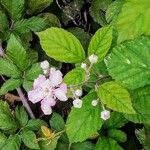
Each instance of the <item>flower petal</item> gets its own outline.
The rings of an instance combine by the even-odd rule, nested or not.
[[[34,89],[40,87],[42,85],[40,84],[46,81],[46,77],[43,75],[39,75],[39,77],[38,78],[34,80],[33,87]]]
[[[67,93],[67,85],[64,83],[62,83],[59,88],[60,89],[66,93]]]
[[[66,95],[66,92],[59,88],[55,90],[54,93],[57,98],[61,101],[67,101],[68,99]]]
[[[50,102],[46,100],[42,100],[41,103],[41,108],[44,114],[46,115],[50,115],[52,113],[52,109],[49,103]]]
[[[56,71],[54,71],[51,73],[49,78],[51,82],[51,86],[53,86],[54,87],[59,85],[62,81],[62,73],[58,70]]]
[[[28,92],[28,97],[31,102],[35,104],[36,103],[42,100],[43,99],[43,95],[40,89],[38,88],[34,90]]]

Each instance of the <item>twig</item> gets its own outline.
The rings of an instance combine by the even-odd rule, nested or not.
[[[27,101],[27,100],[22,91],[21,88],[18,88],[16,89],[24,106],[27,110],[27,111],[32,119],[35,119],[35,117]]]

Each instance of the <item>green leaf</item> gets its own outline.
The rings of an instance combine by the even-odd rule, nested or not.
[[[40,150],[55,150],[56,146],[57,146],[57,142],[60,136],[56,136],[56,137],[49,140],[44,140],[39,142],[40,148]]]
[[[69,28],[68,31],[70,32],[75,36],[76,36],[81,43],[85,50],[89,49],[88,48],[88,47],[91,37],[89,33],[84,31],[84,30],[78,27],[72,27],[74,28]]]
[[[45,121],[38,119],[32,119],[30,120],[29,120],[27,125],[26,126],[27,129],[34,131],[39,131],[41,128],[41,126],[47,126],[47,123]]]
[[[7,139],[7,138],[4,133],[0,132],[0,148],[1,150],[4,145]]]
[[[35,149],[39,149],[39,146],[36,140],[36,136],[34,132],[30,130],[26,129],[23,129],[21,132],[21,137],[23,142],[28,148]]]
[[[62,131],[65,127],[65,123],[62,117],[60,117],[62,116],[54,112],[50,121],[50,125],[52,129],[58,131],[56,132]]]
[[[61,24],[57,16],[51,13],[43,13],[39,15],[38,16],[44,19],[47,25],[46,27],[48,28],[49,27],[61,27]]]
[[[50,27],[52,28],[46,29],[46,30],[39,33],[37,33],[40,39],[40,42],[43,49],[46,53],[49,56],[59,61],[71,63],[75,63],[82,62],[85,58],[85,53],[82,46],[79,41],[75,36],[68,32],[63,29],[54,27]]]
[[[120,128],[124,126],[128,121],[122,114],[123,113],[113,112],[112,112],[110,117],[111,118],[106,121],[105,122],[105,126],[107,129]]]
[[[41,31],[46,25],[46,24],[45,20],[39,17],[36,17],[34,16],[28,19],[24,19],[17,21],[14,25],[14,30],[19,33],[24,33],[32,31],[35,32]]]
[[[0,1],[1,3],[8,12],[11,18],[12,19],[16,21],[17,20],[19,20],[22,16],[24,8],[24,5],[25,1],[23,0],[16,0],[18,1],[14,0],[2,0]]]
[[[31,90],[33,87],[33,81],[24,80],[23,83],[23,87],[27,92]]]
[[[41,68],[39,63],[35,63],[37,64],[33,64],[31,67],[31,68],[28,69],[25,74],[25,79],[31,81],[32,81],[38,77],[39,75],[43,73],[43,70]]]
[[[125,1],[125,2],[122,9],[120,15],[119,13],[117,24],[118,36],[118,43],[119,43],[126,40],[130,39],[134,39],[134,38],[139,36],[143,34],[148,35],[150,35],[150,27],[149,29],[150,23],[149,17],[150,15],[150,8],[149,10],[150,1],[148,0],[138,1],[140,0],[127,0],[129,1]]]
[[[109,24],[112,20],[113,22],[117,20],[116,19],[118,16],[119,12],[120,12],[122,7],[124,3],[124,0],[115,0],[114,2],[109,5],[107,10],[106,13],[106,19]]]
[[[28,13],[31,14],[32,14],[40,12],[50,5],[53,1],[54,0],[41,0],[43,1],[39,0],[32,0],[28,1]]]
[[[145,125],[142,129],[138,130],[135,131],[136,135],[136,136],[144,148],[144,150],[149,150],[150,146],[150,141],[149,143],[150,139],[150,129],[149,125]]]
[[[17,129],[18,125],[16,121],[13,117],[14,116],[12,116],[5,114],[0,114],[0,129],[4,131],[14,130]]]
[[[95,33],[90,42],[88,49],[88,54],[89,56],[93,54],[97,55],[98,56],[98,60],[100,61],[103,60],[103,59],[107,53],[110,48],[112,40],[112,28],[111,26],[107,26],[102,28],[101,28]]]
[[[27,124],[28,120],[28,115],[24,107],[22,105],[21,107],[17,106],[15,110],[15,114],[16,118],[21,126],[23,127]]]
[[[76,68],[72,70],[66,74],[64,78],[64,82],[68,85],[74,85],[82,83],[85,79],[85,71],[81,68]]]
[[[0,17],[1,15],[0,20],[0,31],[5,32],[6,29],[7,31],[8,27],[8,23],[9,25],[8,20],[6,14],[1,11],[0,12]]]
[[[103,26],[107,24],[106,21],[105,16],[103,12],[104,10],[105,12],[107,8],[112,1],[113,0],[92,0],[90,11],[90,15],[92,16],[93,20]]]
[[[9,91],[11,91],[17,88],[21,85],[22,81],[21,79],[10,79],[8,80],[4,83],[0,89],[0,95],[4,95],[5,94]]]
[[[0,100],[0,114],[5,114],[9,116],[10,114],[11,116],[11,112],[8,104],[6,101]]]
[[[94,144],[93,143],[89,141],[84,141],[86,142],[78,143],[74,143],[71,145],[71,149],[74,150],[94,150]]]
[[[18,67],[19,69],[23,71],[27,69],[30,65],[31,61],[30,62],[29,57],[26,51],[23,46],[22,46],[20,41],[19,41],[12,33],[8,42],[6,53]]]
[[[95,92],[89,94],[83,98],[83,104],[82,108],[78,109],[79,108],[73,108],[70,113],[67,119],[66,128],[66,130],[70,143],[79,142],[81,142],[97,134],[97,130],[99,130],[100,129],[102,125],[102,121],[100,118],[100,106],[98,105],[95,107],[92,106],[91,103],[93,99],[97,99],[97,96]]]
[[[131,121],[135,123],[143,123],[150,124],[150,100],[149,102],[150,96],[150,86],[145,86],[147,87],[137,89],[133,91],[132,90],[131,96],[132,94],[132,100],[133,106],[137,113],[138,114],[129,115],[125,115],[126,118]]]
[[[129,89],[134,89],[145,86],[145,85],[150,84],[150,58],[149,60],[150,52],[149,48],[150,46],[150,38],[142,36],[142,37],[136,39],[132,41],[126,42],[113,48],[113,49],[111,53],[104,62],[106,63],[109,73],[112,77],[114,79],[118,82],[124,86]]]
[[[112,130],[108,130],[108,137],[109,137],[116,140],[117,141],[121,143],[122,143],[126,142],[127,138],[126,132],[125,134],[123,131],[115,129],[110,129]]]
[[[115,82],[113,81],[109,82],[107,82],[103,84],[100,87],[99,85],[98,91],[98,95],[101,101],[109,108],[116,111],[129,114],[134,114],[135,112],[132,106],[132,104],[131,100],[130,95],[126,89],[125,89],[121,86]]]
[[[11,136],[7,139],[5,143],[6,143],[2,149],[3,150],[20,150],[21,142],[18,135],[15,135]]]
[[[104,150],[102,149],[107,150],[123,150],[123,148],[121,148],[119,144],[116,144],[118,143],[114,140],[110,138],[102,137],[100,139],[99,137],[98,143],[97,141],[95,150]]]
[[[16,78],[20,78],[21,74],[17,67],[10,61],[6,59],[2,58],[0,58],[0,74],[3,75],[7,76],[8,77]]]

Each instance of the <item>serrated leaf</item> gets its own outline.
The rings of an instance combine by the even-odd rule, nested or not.
[[[52,28],[47,29],[44,31],[37,33],[40,39],[40,43],[43,49],[46,53],[49,56],[59,61],[71,63],[77,63],[82,62],[85,58],[85,53],[82,46],[77,38],[73,35],[67,31],[66,31],[63,29],[54,27],[50,27]]]
[[[93,20],[103,26],[107,24],[106,21],[105,16],[103,12],[103,11],[107,11],[106,10],[109,5],[110,3],[111,5],[112,0],[92,0],[90,11],[90,15],[92,16]]]
[[[113,112],[112,111],[110,118],[110,120],[109,118],[106,122],[105,120],[105,125],[104,126],[108,129],[116,128],[120,128],[124,126],[128,121],[122,114],[123,113]]]
[[[113,48],[113,49],[110,55],[106,58],[105,62],[107,66],[109,73],[111,76],[111,77],[124,86],[129,89],[134,89],[145,86],[145,85],[150,84],[150,58],[149,60],[150,52],[149,48],[150,46],[150,38],[142,36],[142,37],[136,39],[132,41],[124,42],[124,43]]]
[[[85,50],[89,49],[88,48],[88,47],[91,37],[88,32],[86,32],[82,29],[78,27],[72,27],[74,28],[69,28],[68,31],[72,33],[72,34],[78,38]]]
[[[4,145],[7,139],[7,138],[4,133],[0,132],[0,148],[1,150]]]
[[[41,17],[45,20],[45,21],[47,25],[46,27],[48,28],[49,27],[61,27],[61,24],[57,16],[51,13],[43,13],[38,16]]]
[[[37,64],[33,64],[31,67],[31,68],[28,69],[25,74],[25,79],[31,81],[32,81],[38,77],[39,75],[43,73],[43,70],[41,68],[39,63],[35,63]]]
[[[0,100],[0,114],[12,115],[11,114],[11,113],[8,103],[6,101]]]
[[[23,71],[27,69],[30,65],[31,62],[28,55],[26,51],[19,40],[18,40],[12,33],[8,42],[6,53],[16,65],[17,65],[19,69]]]
[[[98,105],[95,107],[94,108],[91,104],[92,100],[97,98],[97,97],[96,93],[92,92],[83,98],[83,104],[82,108],[78,109],[79,108],[73,108],[70,113],[67,119],[66,126],[66,130],[70,143],[79,142],[81,142],[97,134],[97,130],[99,130],[100,129],[102,125],[102,121],[100,118],[100,106]]]
[[[24,107],[23,106],[21,107],[17,106],[15,110],[15,114],[16,118],[21,126],[22,127],[23,127],[27,124],[28,120],[28,115]]]
[[[16,121],[13,117],[13,116],[5,114],[0,114],[0,129],[4,131],[15,130],[17,129],[18,125]]]
[[[150,142],[149,144],[150,138],[150,129],[149,125],[145,125],[142,129],[138,130],[135,131],[136,136],[144,148],[144,150],[149,150],[150,146]]]
[[[2,149],[3,150],[20,150],[21,142],[18,135],[16,134],[17,135],[10,136],[6,141],[6,143]]]
[[[0,91],[0,95],[4,95],[5,94],[9,91],[11,91],[17,88],[22,84],[22,80],[20,79],[10,79],[8,80],[1,86]]]
[[[58,131],[56,132],[62,131],[65,127],[65,123],[62,117],[60,117],[62,116],[56,113],[53,113],[52,117],[50,121],[50,125],[52,129]]]
[[[116,111],[129,114],[134,114],[135,112],[132,106],[132,104],[131,100],[130,95],[127,90],[115,82],[113,81],[109,82],[107,82],[99,86],[98,91],[98,95],[101,101],[105,104],[106,104],[107,107],[115,111]]]
[[[23,83],[23,87],[27,92],[31,90],[32,90],[33,86],[33,81],[24,80]]]
[[[47,126],[46,122],[42,120],[38,119],[32,119],[30,120],[29,120],[27,125],[26,126],[27,129],[34,131],[39,131],[41,128],[41,126]]]
[[[150,23],[149,17],[150,15],[150,11],[149,7],[150,5],[150,1],[148,0],[138,1],[140,0],[127,0],[129,1],[125,1],[125,2],[122,9],[120,14],[119,15],[117,21],[118,19],[116,26],[117,24],[118,36],[118,43],[119,43],[126,40],[130,39],[134,39],[134,38],[139,36],[143,34],[148,35],[150,35],[150,27],[149,29]]]
[[[28,2],[28,11],[26,11],[30,14],[32,14],[40,12],[50,5],[53,1],[54,0],[41,0],[43,1],[39,0],[31,0],[29,1]]]
[[[39,149],[39,146],[37,142],[35,133],[32,131],[27,129],[23,129],[21,132],[21,137],[23,142],[28,148],[35,149]]]
[[[116,141],[111,138],[101,137],[100,139],[99,137],[98,143],[97,141],[95,150],[104,150],[102,149],[107,150],[123,150],[123,148],[121,148],[121,147]]]
[[[56,136],[56,137],[50,140],[49,139],[44,141],[40,141],[39,144],[40,146],[40,150],[55,150],[56,146],[57,146],[57,142],[60,136]]]
[[[88,49],[88,54],[89,56],[93,54],[97,55],[98,56],[98,60],[100,61],[104,58],[108,51],[111,45],[112,39],[112,28],[111,26],[108,26],[101,28],[95,33],[90,42]]]
[[[106,13],[106,19],[109,24],[111,21],[115,22],[117,17],[119,13],[120,12],[125,0],[115,0],[114,2],[109,5],[107,10]]]
[[[145,86],[147,87],[142,88],[132,91],[132,100],[133,106],[137,113],[138,114],[130,115],[125,115],[126,118],[131,121],[135,123],[143,123],[150,124],[150,100],[149,102],[150,96],[150,86]]]
[[[64,82],[68,85],[75,85],[81,83],[85,80],[85,74],[86,74],[84,70],[81,68],[76,68],[72,70],[66,74],[64,78]]]
[[[17,32],[23,34],[21,33],[31,32],[29,31],[37,32],[41,31],[46,25],[46,24],[45,20],[39,17],[36,17],[34,16],[28,19],[24,19],[17,21],[14,25],[14,30]]]
[[[126,133],[120,130],[115,129],[111,129],[109,130],[108,131],[108,137],[109,137],[121,143],[123,143],[127,140],[127,136]]]
[[[6,29],[8,29],[8,23],[9,25],[8,20],[6,14],[1,11],[0,12],[0,17],[1,15],[0,20],[0,31],[5,32]]]
[[[7,76],[8,77],[16,78],[20,78],[21,74],[21,73],[15,65],[10,61],[6,59],[2,58],[0,58],[0,74],[3,75]]]
[[[15,20],[15,21],[20,19],[22,16],[23,11],[24,9],[24,5],[25,1],[23,0],[16,0],[18,1],[14,0],[1,0],[1,3],[8,12],[11,18],[11,19]]]
[[[94,146],[95,147],[93,143],[89,141],[84,141],[86,142],[78,143],[74,143],[71,145],[71,149],[74,150],[94,150]]]

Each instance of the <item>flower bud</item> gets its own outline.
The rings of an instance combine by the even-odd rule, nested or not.
[[[82,102],[83,104],[82,100],[78,99],[75,99],[73,102],[73,106],[76,108],[81,108],[82,106]]]
[[[81,97],[83,92],[82,91],[81,89],[77,89],[75,92],[75,95],[79,97]]]
[[[41,62],[40,66],[43,70],[47,70],[49,67],[49,63],[46,59],[45,61]]]
[[[47,75],[49,71],[44,69],[43,72],[46,76]]]
[[[101,118],[104,120],[106,120],[110,118],[110,111],[106,110],[103,110],[101,113]]]
[[[97,106],[98,102],[98,100],[94,100],[91,102],[92,106]]]
[[[98,59],[98,56],[97,56],[93,54],[89,56],[89,60],[92,64],[97,63]]]
[[[85,63],[81,63],[81,69],[82,67],[85,71],[86,69],[86,64]]]

